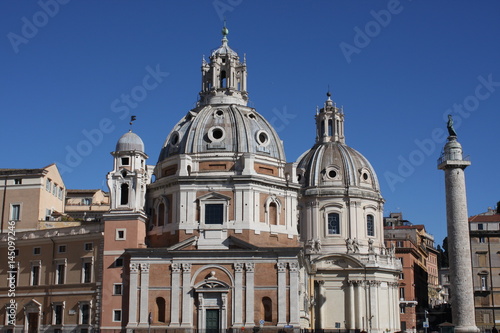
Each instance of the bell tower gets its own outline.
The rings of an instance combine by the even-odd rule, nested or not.
[[[118,140],[115,151],[111,153],[113,157],[113,170],[107,174],[107,182],[110,192],[111,207],[109,212],[103,215],[104,229],[104,235],[102,281],[106,281],[108,286],[115,286],[111,288],[102,288],[102,306],[100,306],[101,327],[120,330],[122,323],[112,319],[118,316],[115,309],[122,309],[123,303],[121,291],[123,284],[122,276],[124,272],[128,272],[128,259],[124,255],[125,249],[138,248],[145,248],[147,214],[144,212],[146,187],[150,180],[152,169],[146,165],[147,156],[144,151],[144,144],[140,137],[130,130]],[[137,311],[136,307],[130,306],[130,311]],[[130,325],[137,325],[137,322],[131,322]],[[135,318],[132,313],[128,318]],[[120,312],[121,317],[127,314]],[[141,316],[141,322],[145,320]],[[120,292],[116,293],[118,287]]]
[[[202,72],[202,85],[200,95],[200,105],[217,104],[228,104],[247,105],[248,99],[248,94],[246,90],[247,75],[246,60],[240,61],[238,54],[229,47],[227,37],[229,30],[224,26],[222,30],[222,45],[217,49],[213,51],[210,57],[210,62],[208,63],[203,59],[201,68]]]

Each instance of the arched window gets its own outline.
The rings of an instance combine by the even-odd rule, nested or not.
[[[263,297],[262,300],[262,317],[263,317],[265,322],[271,322],[273,321],[272,310],[272,300],[268,297]]]
[[[340,221],[339,214],[337,213],[329,213],[328,216],[328,234],[340,234]]]
[[[367,215],[367,235],[370,236],[375,236],[374,229],[374,216],[372,215]]]
[[[222,88],[226,88],[227,86],[227,82],[226,71],[222,71],[220,77],[220,87]]]
[[[164,203],[161,203],[158,207],[158,226],[163,226],[165,223],[165,207]]]
[[[333,124],[331,119],[329,119],[328,122],[328,136],[332,136],[333,134]]]
[[[121,191],[120,204],[123,205],[127,205],[129,201],[129,185],[127,184],[122,184],[121,187]]]
[[[278,223],[278,217],[277,206],[275,202],[271,202],[269,205],[269,224],[273,225],[277,225]]]
[[[160,322],[165,322],[165,315],[166,303],[164,298],[162,297],[158,297],[156,298],[157,314],[157,321]]]

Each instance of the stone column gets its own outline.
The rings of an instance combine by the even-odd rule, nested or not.
[[[148,325],[149,307],[149,271],[150,263],[140,263],[141,273],[141,279],[140,302],[140,325]]]
[[[248,262],[245,263],[246,275],[246,306],[245,327],[251,327],[255,326],[254,313],[254,263]]]
[[[300,323],[299,306],[299,266],[298,262],[289,262],[290,276],[290,286],[289,290],[290,294],[290,322],[289,324],[295,327],[299,327]]]
[[[234,263],[235,275],[235,283],[234,296],[235,300],[234,305],[235,306],[234,313],[234,325],[232,326],[239,327],[243,327],[243,317],[242,319],[243,311],[242,307],[243,305],[243,275],[244,263]]]
[[[356,286],[357,284],[356,291],[356,305],[355,309],[356,313],[356,324],[355,328],[360,330],[364,328],[363,325],[363,308],[362,304],[363,304],[362,300],[362,296],[364,289],[364,281],[358,280],[360,281],[356,281]]]
[[[137,292],[138,290],[137,285],[138,281],[139,263],[130,263],[129,292],[129,316],[128,325],[137,325],[137,313],[138,305]]]
[[[278,321],[277,326],[283,326],[287,324],[286,321],[286,262],[277,262],[278,272]]]
[[[348,295],[349,299],[347,309],[348,309],[348,313],[346,315],[347,323],[346,328],[351,329],[352,329],[356,328],[355,317],[355,304],[354,285],[354,281],[350,280],[346,283],[348,283]]]
[[[443,154],[440,159],[438,168],[445,171],[445,183],[448,241],[451,288],[453,297],[452,315],[456,333],[471,332],[478,332],[479,330],[475,324],[475,315],[471,260],[468,217],[464,169],[472,163],[462,159],[462,147],[458,142],[456,136],[449,136],[448,141],[445,145]]]
[[[180,281],[181,263],[172,263],[171,267],[172,271],[171,295],[171,321],[170,326],[177,326],[180,324],[179,319],[179,303],[180,285]]]
[[[182,273],[182,320],[181,327],[191,327],[192,325],[191,320],[192,322],[191,289],[190,283],[191,275],[191,263],[183,263],[182,268],[183,272]]]

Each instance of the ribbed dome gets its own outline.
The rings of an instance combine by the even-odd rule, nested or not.
[[[311,187],[332,188],[337,188],[343,190],[347,188],[357,187],[371,190],[379,192],[380,189],[376,174],[370,163],[364,156],[354,149],[340,142],[328,142],[324,143],[319,143],[299,157],[298,162],[298,174],[301,177],[300,181],[306,189]]]
[[[285,161],[285,157],[283,145],[274,129],[265,119],[252,108],[246,106],[225,104],[223,105],[209,105],[190,111],[174,128],[167,138],[165,142],[159,157],[159,162],[170,156],[177,154],[217,153],[255,153]]]
[[[145,151],[144,144],[141,138],[136,134],[130,131],[126,133],[117,141],[115,152],[116,151],[134,151],[132,150],[144,152]]]

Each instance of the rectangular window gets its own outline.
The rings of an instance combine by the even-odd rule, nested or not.
[[[92,281],[92,269],[93,267],[92,258],[85,258],[84,260],[83,258],[82,269],[82,283],[91,283]]]
[[[22,184],[22,179],[20,178],[16,178],[15,180],[14,178],[14,183],[15,185],[19,185]]]
[[[54,183],[53,186],[52,190],[52,194],[55,196],[57,195],[57,188],[58,188],[57,184]]]
[[[223,211],[224,205],[222,204],[206,204],[205,207],[205,224],[223,224]]]
[[[129,165],[130,161],[128,157],[122,157],[121,160],[121,165]]]
[[[405,314],[406,313],[405,308],[404,306],[400,306],[400,312],[401,314]]]
[[[83,325],[87,325],[90,324],[90,304],[88,303],[80,303],[80,316],[79,324]]]
[[[399,259],[401,263],[402,266],[404,262],[403,259],[404,258],[399,258]]]
[[[93,243],[91,242],[89,243],[85,243],[84,246],[84,250],[87,251],[92,251],[93,249]]]
[[[65,253],[66,251],[66,245],[62,245],[58,246],[58,253]]]
[[[369,236],[373,236],[375,235],[374,228],[374,216],[372,215],[367,215],[367,235]]]
[[[46,189],[49,193],[50,191],[51,193],[52,183],[50,179],[47,179],[46,184]]]
[[[40,264],[38,263],[32,263],[30,280],[30,285],[34,286],[38,286],[39,285],[40,273]]]
[[[125,240],[126,238],[126,229],[116,229],[116,233],[115,240]]]
[[[402,280],[404,280],[404,273],[400,273],[399,275],[399,279]]]
[[[405,292],[404,287],[400,287],[400,299],[403,299],[404,301],[405,297]]]
[[[82,205],[91,205],[92,203],[92,198],[83,198],[82,201]]]
[[[64,263],[58,263],[57,262],[56,267],[55,284],[64,284],[65,282],[65,274],[66,264]]]
[[[63,321],[63,304],[58,303],[54,303],[53,306],[53,319],[52,324],[55,325],[62,325]]]
[[[63,194],[64,189],[62,188],[63,187],[59,188],[58,198],[62,200]]]
[[[482,275],[480,276],[481,290],[487,290],[487,277],[486,275]]]
[[[328,215],[328,234],[340,234],[340,223],[339,214],[337,213],[331,213],[329,214]]]
[[[477,226],[477,230],[484,230],[484,225],[482,223],[478,223]]]
[[[52,214],[52,210],[50,209],[46,209],[46,215],[45,220],[47,221],[51,221]]]
[[[479,237],[479,243],[485,243],[485,237]]]
[[[113,310],[113,322],[121,322],[122,315],[122,311],[120,310]]]
[[[122,284],[114,284],[113,293],[113,295],[122,295],[123,291],[122,286]]]
[[[34,247],[33,250],[33,254],[36,255],[40,255],[41,253],[41,248],[39,247]]]
[[[13,221],[19,221],[20,219],[20,215],[21,205],[19,204],[12,204],[11,207],[11,218],[9,218]]]

